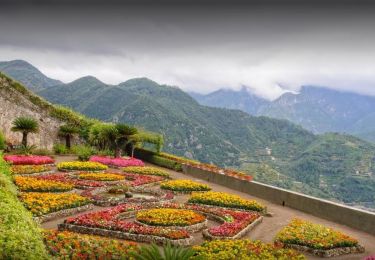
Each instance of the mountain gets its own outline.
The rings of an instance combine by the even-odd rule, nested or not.
[[[216,107],[236,108],[253,115],[259,115],[288,120],[294,123],[298,124],[314,133],[339,132],[352,134],[370,141],[375,141],[375,101],[375,97],[361,95],[353,93],[337,91],[326,88],[313,86],[303,86],[298,94],[289,92],[284,94],[277,99],[271,102],[264,101],[260,102],[255,102],[257,98],[243,90],[237,91],[229,90],[219,90],[207,95],[202,95],[194,94],[193,97],[201,104]]]
[[[335,134],[316,135],[286,120],[273,119],[262,116],[257,117],[241,111],[200,105],[189,95],[176,87],[159,84],[147,78],[138,78],[129,80],[117,85],[108,85],[91,76],[79,79],[68,84],[63,84],[47,88],[37,92],[53,103],[67,105],[86,115],[107,121],[124,122],[136,125],[151,131],[162,133],[165,138],[164,151],[224,166],[229,166],[239,168],[255,175],[256,179],[275,185],[312,195],[375,208],[375,173],[375,145],[349,135]],[[352,117],[352,112],[346,116]]]
[[[238,91],[227,89],[221,89],[206,95],[195,93],[188,93],[201,104],[206,106],[226,108],[233,109],[238,109],[248,113],[252,115],[256,115],[260,107],[267,105],[270,102],[253,94],[244,86]]]
[[[17,80],[28,87],[30,90],[35,91],[41,90],[41,89],[60,84],[62,84],[62,81],[52,79],[46,76],[38,70],[38,69],[27,62],[22,60],[14,60],[8,61],[0,62],[0,72],[2,72]]]

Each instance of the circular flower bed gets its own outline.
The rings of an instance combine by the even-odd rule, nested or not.
[[[209,185],[203,184],[189,180],[171,180],[165,182],[161,184],[161,188],[166,190],[170,190],[179,192],[183,192],[202,191],[208,191],[212,189],[208,186]]]
[[[165,171],[155,167],[127,167],[123,169],[124,172],[137,174],[150,175],[154,175],[158,176],[169,177],[169,176],[168,172]]]
[[[263,205],[254,200],[250,200],[244,199],[239,196],[222,192],[217,192],[209,191],[204,193],[193,193],[188,202],[193,203],[209,205],[241,209],[258,211],[259,212],[263,212],[267,209]]]
[[[216,241],[204,242],[202,245],[193,247],[196,252],[196,256],[200,259],[211,260],[234,260],[241,259],[245,260],[256,259],[268,259],[272,260],[283,259],[290,259],[295,260],[306,259],[304,255],[301,254],[296,251],[289,249],[282,249],[278,247],[271,244],[266,244],[259,241],[241,240],[214,240]]]
[[[206,218],[202,215],[195,212],[191,210],[178,209],[164,208],[159,208],[157,209],[144,210],[137,212],[136,217],[137,221],[148,225],[159,226],[188,226],[203,222]]]
[[[80,179],[86,180],[103,181],[117,181],[124,180],[125,178],[125,176],[119,174],[105,173],[82,173],[78,175],[79,180]]]
[[[11,168],[11,172],[14,174],[30,174],[44,172],[51,171],[51,167],[46,165],[13,165]]]
[[[31,177],[26,177],[16,176],[14,179],[15,184],[18,186],[21,191],[47,192],[48,191],[53,192],[57,192],[68,191],[73,189],[74,185],[57,181],[48,180],[44,180]]]
[[[109,167],[100,163],[94,162],[83,162],[75,161],[73,162],[62,162],[57,165],[58,170],[67,171],[101,171],[109,169],[107,168]]]
[[[51,157],[47,156],[24,155],[23,155],[5,155],[4,158],[4,160],[15,165],[35,165],[52,164],[55,162],[54,161]]]

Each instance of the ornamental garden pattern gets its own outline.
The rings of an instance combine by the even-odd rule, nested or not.
[[[363,252],[363,248],[356,239],[330,228],[299,219],[295,219],[279,231],[272,244],[242,239],[258,225],[265,225],[261,222],[267,217],[267,206],[257,201],[245,199],[235,194],[213,191],[210,186],[196,181],[176,179],[172,179],[167,171],[159,168],[147,166],[140,160],[131,158],[115,158],[100,156],[92,156],[88,162],[61,162],[54,166],[54,160],[46,156],[3,156],[11,165],[12,178],[19,191],[18,198],[31,213],[37,221],[41,223],[59,219],[58,230],[47,230],[43,233],[45,245],[51,255],[59,259],[113,259],[133,259],[131,255],[136,254],[140,250],[137,242],[191,246],[195,253],[192,259],[306,259],[302,252],[321,256],[335,256],[347,251],[350,253]],[[206,241],[201,244],[196,245],[193,239],[200,236]],[[91,211],[95,205],[104,208]],[[78,216],[70,217],[79,212]]]

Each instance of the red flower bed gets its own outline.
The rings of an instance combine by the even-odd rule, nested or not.
[[[35,165],[52,164],[55,162],[54,161],[51,157],[45,156],[24,155],[23,155],[5,155],[4,158],[4,160],[15,165]]]
[[[173,230],[162,228],[156,227],[146,226],[132,222],[121,219],[117,219],[117,216],[122,213],[125,213],[130,211],[139,210],[143,208],[141,205],[129,204],[123,204],[106,210],[90,213],[71,218],[66,219],[63,223],[88,227],[97,228],[120,231],[128,233],[146,235],[151,235],[155,236],[164,237],[172,240],[179,239],[189,238],[188,232],[184,230]]]
[[[134,187],[146,184],[162,181],[164,178],[160,176],[147,175],[131,174],[125,174],[127,180],[131,180],[130,181],[129,185]]]
[[[104,164],[108,166],[120,167],[137,166],[144,166],[144,162],[138,159],[132,158],[125,159],[127,158],[115,158],[103,156],[92,156],[90,159],[90,161],[94,162],[98,162]]]

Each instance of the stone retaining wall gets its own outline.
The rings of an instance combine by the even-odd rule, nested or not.
[[[183,165],[183,173],[197,178],[217,184],[264,199],[273,203],[285,206],[338,223],[375,235],[375,213],[362,210],[314,197],[264,184],[254,181],[249,182],[225,175],[215,173],[187,165]]]

